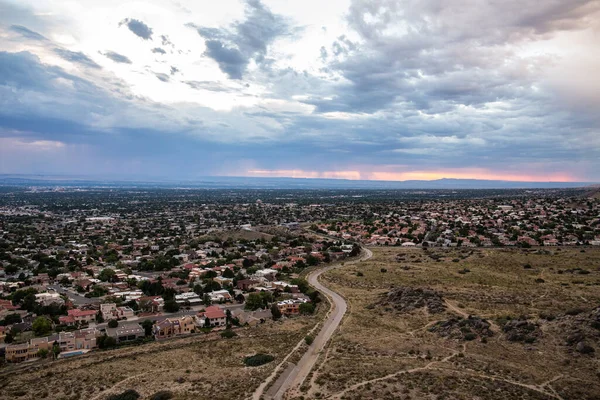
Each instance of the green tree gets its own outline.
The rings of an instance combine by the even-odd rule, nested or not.
[[[173,299],[168,299],[170,300],[166,300],[163,307],[164,311],[171,313],[173,313],[179,311],[180,307],[178,303]]]
[[[48,318],[41,316],[35,319],[32,325],[32,329],[35,335],[38,336],[43,336],[48,334],[53,330],[51,321]]]
[[[300,278],[296,278],[291,280],[291,284],[293,285],[297,285],[300,292],[305,293],[309,290],[310,287],[308,283],[305,279]]]
[[[225,278],[233,279],[235,276],[234,272],[229,268],[227,268],[223,271],[222,276]]]
[[[113,269],[108,268],[104,268],[100,273],[98,277],[101,281],[106,282],[114,282],[116,273]]]
[[[14,313],[6,316],[2,324],[3,325],[11,325],[16,323],[20,323],[22,320],[20,315],[16,313]]]
[[[52,353],[55,359],[60,354],[61,350],[59,345],[58,342],[54,342],[53,346],[52,347]]]
[[[37,356],[44,359],[47,358],[49,351],[46,349],[41,349],[37,352]]]
[[[315,308],[314,304],[310,303],[306,302],[308,303],[304,303],[300,304],[299,309],[300,314],[307,315],[313,314],[315,309]]]
[[[108,321],[108,327],[111,328],[117,328],[119,324],[117,320],[113,319],[112,319]]]
[[[97,344],[100,349],[105,349],[114,347],[117,345],[116,340],[116,339],[112,337],[105,334],[105,335],[101,336],[97,338]]]
[[[144,329],[145,332],[145,336],[151,336],[154,323],[150,320],[146,319],[141,324],[141,325]]]
[[[245,309],[250,310],[256,310],[262,307],[263,303],[262,299],[259,293],[254,292],[249,294],[246,300],[245,307]]]
[[[281,318],[282,314],[279,308],[276,304],[273,304],[271,307],[271,312],[273,320],[278,320]]]

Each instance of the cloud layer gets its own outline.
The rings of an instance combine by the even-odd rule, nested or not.
[[[266,0],[228,0],[205,8],[191,1],[172,5],[156,0],[143,9],[118,1],[109,9],[99,0],[81,5],[50,1],[42,5],[32,0],[17,3],[0,0],[0,141],[0,173],[68,173],[153,175],[191,178],[206,175],[225,175],[335,177],[354,179],[411,179],[415,177],[497,177],[600,181],[600,53],[596,50],[600,29],[600,2],[593,0],[506,1],[502,2],[471,0],[450,3],[437,0],[336,0],[326,4],[311,0],[300,5]],[[42,162],[24,162],[35,154]],[[60,159],[50,157],[53,151],[61,154]]]

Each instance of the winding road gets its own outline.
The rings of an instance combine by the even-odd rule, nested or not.
[[[341,322],[344,315],[347,309],[347,304],[343,297],[320,283],[318,279],[322,273],[342,266],[355,264],[366,260],[372,257],[372,252],[363,247],[361,257],[357,260],[331,265],[321,269],[316,270],[310,273],[307,278],[310,285],[326,296],[327,296],[331,304],[331,308],[321,329],[313,342],[299,361],[295,366],[291,363],[287,363],[287,367],[267,393],[263,392],[266,384],[261,385],[254,394],[253,399],[258,399],[261,395],[266,399],[281,400],[286,392],[290,389],[299,388],[307,377],[317,361],[319,355]]]

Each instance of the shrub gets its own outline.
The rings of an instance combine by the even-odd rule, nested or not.
[[[356,275],[359,277],[361,277],[365,275],[363,273],[359,271]]]
[[[584,310],[580,308],[573,308],[575,309],[571,309],[567,310],[565,314],[568,315],[572,316],[577,315],[583,312]]]
[[[136,400],[140,398],[140,394],[134,390],[130,389],[125,391],[120,394],[112,395],[107,398],[107,400]]]
[[[553,321],[556,317],[552,314],[541,312],[539,315],[540,318],[548,321]]]
[[[237,333],[230,329],[228,329],[221,332],[221,337],[228,339],[238,336]]]
[[[150,400],[167,400],[172,399],[174,395],[173,394],[171,391],[163,390],[164,391],[160,391],[154,394],[150,397]]]
[[[118,321],[113,319],[111,319],[108,323],[108,327],[111,328],[117,328],[118,326]]]
[[[386,273],[387,271],[387,269],[385,268],[381,268],[381,270],[379,270],[383,273]]]
[[[313,337],[308,335],[308,336],[305,337],[305,343],[310,346],[314,341],[314,338]]]
[[[258,366],[266,364],[274,360],[274,356],[265,354],[258,353],[258,354],[251,356],[245,357],[244,360],[244,364],[248,366]]]
[[[578,272],[578,274],[585,275],[590,274],[590,271],[581,269]]]

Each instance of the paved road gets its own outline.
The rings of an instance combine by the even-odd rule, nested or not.
[[[277,400],[281,400],[288,389],[296,388],[300,387],[314,366],[320,353],[339,325],[347,309],[347,304],[343,297],[321,284],[318,280],[319,276],[324,272],[341,266],[341,264],[336,264],[311,272],[308,277],[308,282],[319,291],[327,296],[332,303],[332,310],[315,339],[298,363],[283,382],[278,381],[270,388],[269,393],[275,393],[272,397],[267,395],[266,398],[271,398]],[[363,249],[363,254],[358,260],[346,262],[345,265],[350,265],[364,261],[372,257],[372,252],[367,249]],[[279,389],[276,385],[280,385]]]
[[[48,288],[52,289],[61,294],[65,294],[72,301],[74,305],[79,306],[87,304],[100,303],[100,298],[87,298],[76,293],[75,291],[67,290],[58,285],[48,285]]]
[[[132,322],[140,323],[147,319],[154,321],[160,322],[168,318],[176,318],[184,316],[192,316],[197,314],[199,310],[203,309],[207,306],[202,305],[190,307],[190,310],[181,310],[175,313],[163,313],[156,315],[140,316],[136,316],[129,318],[126,320],[121,320],[120,323],[124,324]],[[224,305],[218,305],[225,310],[229,309],[231,311],[244,309],[244,304],[226,304]],[[95,325],[97,329],[101,330],[107,328],[107,322],[103,322]]]

